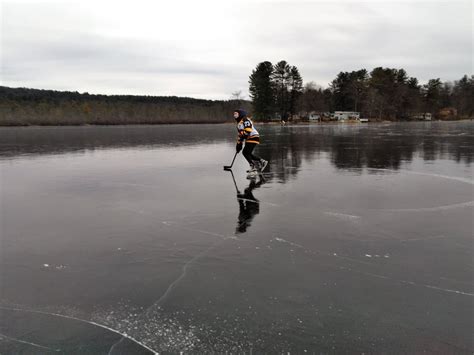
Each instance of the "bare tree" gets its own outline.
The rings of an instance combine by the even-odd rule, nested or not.
[[[242,90],[237,90],[239,91],[232,92],[231,96],[231,100],[233,100],[240,101],[245,99],[245,97],[246,96],[242,95]]]

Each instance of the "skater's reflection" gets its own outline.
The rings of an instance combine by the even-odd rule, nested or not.
[[[260,176],[254,179],[251,179],[250,183],[246,189],[245,187],[244,193],[237,192],[237,200],[239,204],[239,212],[238,221],[236,229],[236,234],[240,234],[245,233],[250,226],[253,219],[259,213],[260,209],[260,204],[259,200],[255,198],[253,194],[253,190],[260,187],[261,185],[265,183],[263,176]]]

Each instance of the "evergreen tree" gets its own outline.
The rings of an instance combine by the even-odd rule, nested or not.
[[[407,86],[408,78],[407,74],[404,69],[395,70],[395,77],[393,103],[395,111],[395,117],[398,119],[407,118],[408,114],[406,112],[406,102],[408,99],[408,84]]]
[[[452,99],[453,105],[457,108],[459,116],[468,117],[474,117],[474,77],[472,74],[470,78],[465,74],[459,81],[455,81],[452,94]]]
[[[349,72],[340,72],[335,79],[331,82],[330,87],[332,92],[333,98],[333,103],[336,110],[351,110],[352,108],[347,95],[349,83]]]
[[[367,96],[368,82],[368,75],[367,70],[363,69],[351,72],[349,76],[348,95],[350,100],[353,104],[353,111],[357,112],[362,110],[363,102]]]
[[[297,102],[303,91],[303,80],[296,66],[292,66],[290,70],[289,81],[290,95],[289,110],[290,114],[295,114],[297,107]]]
[[[442,83],[442,85],[440,89],[440,108],[444,108],[451,107],[452,105],[452,100],[453,84],[449,82],[444,82],[446,83]]]
[[[407,98],[405,102],[405,112],[408,118],[414,116],[421,111],[421,95],[420,86],[417,79],[412,77],[407,80]]]
[[[423,87],[425,110],[426,112],[430,112],[434,114],[438,111],[441,106],[441,92],[442,84],[439,78],[435,79],[430,79]]]
[[[334,95],[334,103],[336,107],[336,110],[357,111],[361,111],[363,105],[363,101],[366,99],[368,92],[368,73],[364,68],[358,71],[346,72],[340,72],[334,81],[330,84]]]
[[[291,73],[291,66],[285,61],[283,60],[275,64],[273,71],[272,78],[272,82],[274,90],[275,96],[276,107],[280,115],[282,116],[290,110],[289,89],[289,84]]]
[[[259,119],[267,120],[271,118],[274,105],[274,95],[272,83],[273,66],[271,62],[266,61],[258,64],[255,70],[252,71],[249,82],[250,85],[249,90],[253,105],[254,112],[254,116]]]
[[[376,67],[370,74],[369,87],[371,90],[371,99],[376,108],[379,118],[396,118],[396,106],[393,100],[396,90],[396,84],[397,70],[388,68]]]

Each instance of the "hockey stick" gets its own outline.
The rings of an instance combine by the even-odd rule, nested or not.
[[[236,157],[238,153],[239,152],[236,152],[233,158],[231,165],[227,166],[224,166],[223,169],[226,170],[230,170],[232,167]]]

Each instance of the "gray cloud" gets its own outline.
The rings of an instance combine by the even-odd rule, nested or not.
[[[472,5],[470,1],[439,2],[363,2],[347,1],[334,3],[324,2],[235,1],[225,7],[216,2],[203,2],[193,9],[201,13],[186,13],[186,8],[181,1],[165,14],[161,7],[147,9],[147,3],[138,2],[129,17],[128,8],[119,9],[99,8],[85,0],[85,5],[63,6],[58,3],[20,4],[8,3],[2,5],[1,79],[3,85],[36,87],[97,93],[168,95],[188,96],[219,99],[228,98],[233,91],[240,90],[248,94],[248,76],[259,62],[268,60],[274,63],[283,59],[298,67],[305,81],[314,81],[325,87],[341,71],[349,71],[364,68],[370,71],[377,66],[403,68],[422,82],[438,77],[445,81],[458,80],[465,74],[472,74]]]
[[[367,3],[362,6],[324,5],[311,3],[305,10],[316,15],[303,17],[298,9],[294,10],[287,6],[283,14],[278,14],[274,20],[278,23],[283,23],[283,17],[298,17],[300,20],[297,26],[288,28],[282,36],[275,35],[275,30],[260,32],[250,39],[255,47],[276,55],[290,52],[285,57],[300,68],[306,79],[311,78],[324,86],[340,71],[347,71],[365,68],[370,70],[377,66],[403,68],[424,82],[433,77],[440,77],[444,80],[453,80],[472,72],[472,39],[470,34],[472,21],[469,2],[463,3],[424,3],[418,4],[398,3],[398,12],[393,13],[393,5],[386,8],[382,5]],[[293,42],[290,51],[281,50]]]

